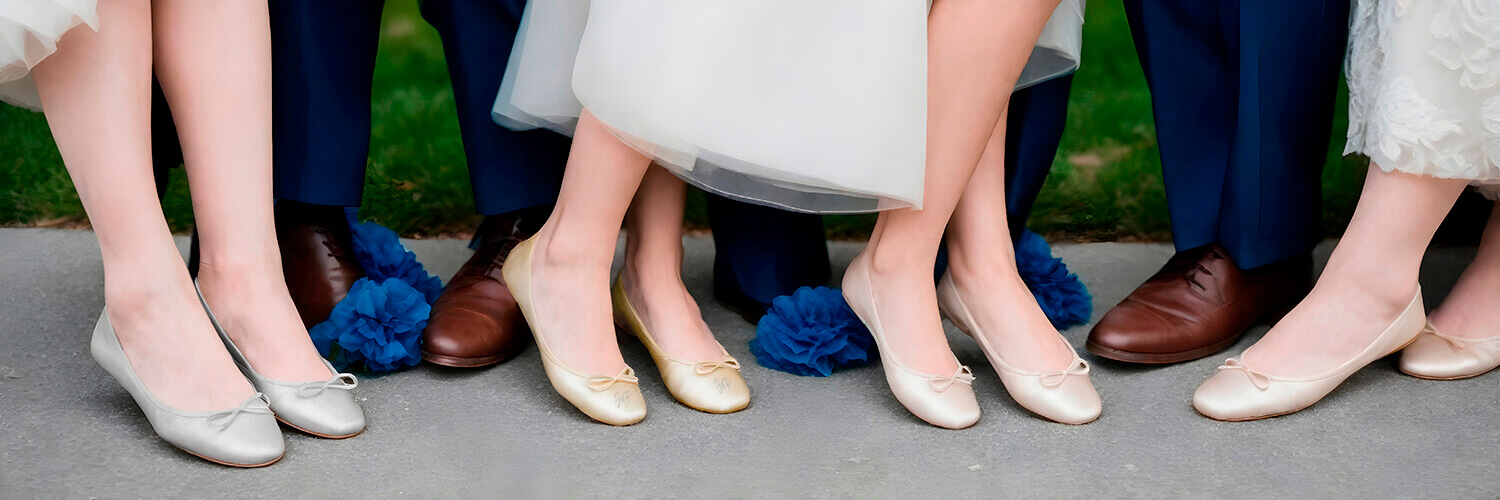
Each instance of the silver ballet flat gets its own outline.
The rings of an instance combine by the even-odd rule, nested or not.
[[[349,438],[359,434],[366,428],[366,422],[362,409],[354,399],[351,391],[359,385],[353,374],[337,372],[327,360],[321,360],[333,376],[325,381],[301,382],[286,382],[266,377],[256,371],[226,333],[202,296],[200,289],[199,298],[219,336],[239,368],[257,390],[265,394],[276,419],[295,429],[314,436],[333,439]]]
[[[283,437],[265,396],[258,392],[234,408],[218,411],[187,411],[169,406],[152,395],[140,379],[124,352],[105,309],[96,325],[91,342],[91,352],[95,360],[120,383],[140,407],[156,433],[173,446],[211,462],[238,467],[262,467],[278,461],[284,454]]]

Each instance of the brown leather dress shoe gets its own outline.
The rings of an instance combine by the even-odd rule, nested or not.
[[[423,337],[422,352],[424,360],[440,365],[454,367],[480,367],[507,360],[523,350],[530,336],[530,331],[517,303],[506,286],[500,269],[513,248],[537,231],[546,217],[500,215],[487,217],[480,229],[480,245],[474,254],[451,279],[434,305]]]
[[[366,275],[354,256],[349,226],[342,207],[320,206],[282,200],[275,204],[275,222],[284,275],[291,296],[306,327],[310,328],[326,320],[332,310],[348,293],[354,282]]]
[[[1086,344],[1087,350],[1106,358],[1133,363],[1172,363],[1196,359],[1222,351],[1232,345],[1244,331],[1264,319],[1274,322],[1292,308],[1310,291],[1312,280],[1310,255],[1291,258],[1251,270],[1240,270],[1223,248],[1216,244],[1179,252],[1170,259],[1165,266],[1118,305],[1105,314],[1091,332]]]

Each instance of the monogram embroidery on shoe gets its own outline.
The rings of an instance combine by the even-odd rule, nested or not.
[[[624,404],[628,402],[631,398],[631,394],[627,392],[616,392],[614,396],[614,403],[617,408],[622,408]]]
[[[730,386],[730,382],[729,378],[725,377],[721,377],[714,380],[717,391],[721,394],[723,394],[728,391]]]

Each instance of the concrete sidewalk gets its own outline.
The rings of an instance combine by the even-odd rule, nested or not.
[[[1010,400],[976,344],[949,329],[957,357],[974,368],[983,417],[978,426],[958,432],[934,428],[909,415],[891,396],[878,365],[842,372],[828,378],[805,378],[761,368],[746,348],[755,328],[710,299],[712,240],[688,238],[685,277],[722,344],[742,360],[755,397],[749,410],[727,416],[698,413],[671,400],[643,347],[622,341],[626,361],[639,370],[651,414],[639,425],[619,429],[592,422],[557,396],[547,383],[534,347],[510,362],[481,370],[451,370],[425,365],[393,375],[363,378],[357,393],[370,419],[367,433],[335,442],[288,431],[286,459],[268,468],[247,470],[216,466],[181,452],[157,438],[128,395],[91,360],[86,341],[102,306],[102,276],[95,237],[88,231],[0,229],[0,498],[148,497],[761,497],[1360,497],[1496,498],[1500,491],[1500,374],[1449,382],[1422,381],[1399,373],[1390,359],[1375,363],[1314,408],[1288,416],[1246,423],[1223,423],[1200,417],[1190,406],[1191,392],[1224,358],[1242,350],[1266,330],[1259,326],[1227,353],[1172,366],[1139,368],[1086,355],[1106,408],[1100,421],[1070,427],[1035,418]],[[1172,252],[1167,244],[1060,244],[1057,250],[1095,293],[1096,318],[1159,267]],[[1432,251],[1422,277],[1429,305],[1437,303],[1472,255],[1471,248]],[[460,240],[408,241],[434,274],[447,278],[468,256]],[[861,245],[834,243],[834,268],[841,269]],[[1088,325],[1064,332],[1080,348]]]

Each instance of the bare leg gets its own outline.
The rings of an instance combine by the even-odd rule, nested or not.
[[[188,411],[222,410],[237,405],[255,392],[233,364],[204,313],[160,208],[153,181],[150,132],[152,18],[149,3],[139,0],[99,0],[98,9],[102,28],[98,34],[83,27],[72,31],[61,40],[58,51],[35,68],[34,74],[50,127],[99,240],[105,272],[105,300],[124,352],[150,392],[164,403]]]
[[[1352,358],[1389,326],[1414,297],[1421,260],[1436,229],[1465,186],[1466,181],[1396,173],[1386,173],[1371,165],[1359,204],[1347,230],[1309,296],[1275,326],[1244,355],[1245,364],[1272,375],[1294,377],[1321,373]]]
[[[284,283],[272,216],[271,66],[269,22],[266,2],[247,0],[154,0],[156,70],[178,125],[202,246],[199,282],[205,298],[222,325],[256,370],[271,378],[294,382],[326,380],[331,376],[302,324]]]
[[[870,260],[870,277],[889,342],[908,366],[930,373],[952,373],[957,370],[942,331],[932,275],[936,252],[948,221],[1005,112],[1014,84],[1057,0],[941,0],[934,3],[929,18],[927,153],[923,210],[902,209],[882,213],[865,252]]]
[[[983,326],[988,343],[1002,353],[1008,362],[1024,370],[1054,370],[1067,368],[1074,358],[1073,351],[1052,325],[1019,275],[1007,219],[1004,154],[1006,120],[1001,117],[949,223],[947,234],[950,272],[977,323]]]
[[[681,273],[683,257],[682,228],[686,197],[686,184],[663,168],[654,165],[646,173],[625,220],[627,240],[623,278],[627,294],[653,336],[669,354],[691,361],[717,361],[723,353],[708,326],[703,320],[699,306],[685,288]]]
[[[1448,335],[1471,338],[1487,338],[1500,336],[1500,280],[1500,203],[1497,203],[1489,218],[1477,254],[1444,301],[1430,316],[1430,320],[1438,330]]]
[[[610,296],[610,267],[623,218],[651,160],[613,137],[586,109],[579,121],[556,206],[551,216],[538,233],[532,262],[534,307],[542,325],[547,325],[547,344],[563,363],[586,373],[614,375],[626,366],[616,343]]]

